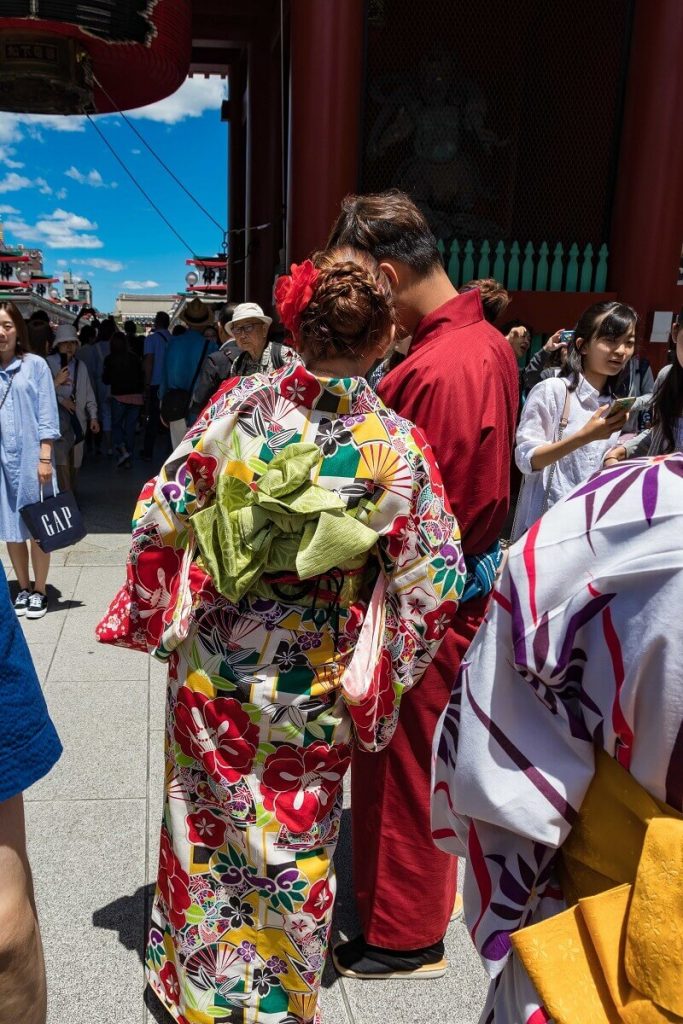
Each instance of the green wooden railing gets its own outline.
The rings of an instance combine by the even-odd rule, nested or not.
[[[529,241],[523,250],[517,241],[510,243],[499,241],[494,249],[488,240],[475,243],[471,239],[463,244],[456,239],[451,242],[439,241],[438,245],[450,279],[456,288],[473,279],[493,277],[511,291],[592,292],[605,292],[608,267],[608,249],[605,243],[596,252],[589,242],[581,252],[576,243],[566,248],[559,241],[552,252],[547,242],[542,242],[537,249]]]

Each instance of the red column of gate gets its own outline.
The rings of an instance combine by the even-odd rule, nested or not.
[[[628,81],[627,85],[610,251],[610,288],[618,293],[620,299],[633,305],[646,320],[646,336],[649,337],[650,314],[655,310],[678,310],[683,304],[683,287],[676,284],[683,237],[683,24],[683,4],[678,0],[636,0]],[[663,345],[648,346],[648,354],[658,367],[664,362],[665,350]]]
[[[357,189],[360,133],[360,110],[363,64],[364,0],[344,0],[340,2],[321,2],[317,0],[291,0],[291,100],[287,261],[297,261],[323,245],[344,195]]]

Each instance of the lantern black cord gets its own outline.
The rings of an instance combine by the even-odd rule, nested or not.
[[[92,126],[125,172],[147,201],[188,252],[197,260],[197,255],[195,251],[184,239],[152,199],[141,184],[140,184],[95,122],[89,113],[84,114]]]
[[[126,115],[117,105],[99,80],[93,75],[95,83],[125,122],[145,147],[195,205],[200,209],[225,236],[228,232],[199,201],[149,144],[140,132]]]

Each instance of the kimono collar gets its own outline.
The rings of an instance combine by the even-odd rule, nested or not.
[[[410,349],[411,353],[428,341],[433,339],[439,335],[470,326],[484,320],[480,293],[477,289],[457,295],[421,319],[415,331]]]
[[[302,407],[339,415],[361,412],[368,412],[381,405],[364,378],[358,377],[336,378],[316,375],[307,370],[302,362],[295,362],[278,373],[275,379],[275,385],[278,391],[291,402]]]

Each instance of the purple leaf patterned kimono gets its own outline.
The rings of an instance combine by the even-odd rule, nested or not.
[[[467,857],[464,895],[466,924],[492,982],[481,1020],[487,1024],[543,1024],[551,1019],[510,944],[511,932],[560,912],[565,905],[555,872],[556,853],[566,839],[594,774],[596,747],[617,760],[649,794],[680,812],[683,806],[683,459],[682,455],[630,461],[600,472],[559,503],[514,545],[486,620],[469,651],[435,737],[432,816],[434,839],[444,850]]]
[[[389,742],[397,721],[401,692],[417,683],[448,627],[464,584],[464,565],[456,522],[449,510],[430,448],[414,426],[385,408],[362,378],[320,379],[295,363],[271,375],[228,380],[138,501],[126,582],[97,630],[100,641],[148,651],[168,663],[165,796],[157,886],[147,953],[148,980],[179,1024],[304,1024],[319,1019],[318,992],[326,954],[335,890],[332,859],[339,831],[343,780],[354,739],[375,750]]]

